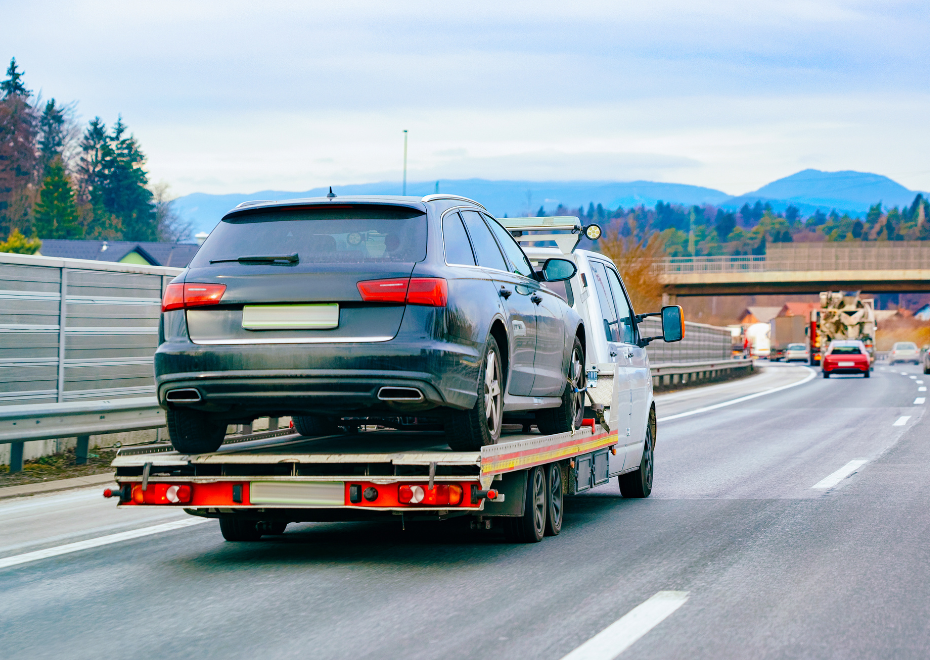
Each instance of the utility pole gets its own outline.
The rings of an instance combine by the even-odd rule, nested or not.
[[[408,130],[404,129],[403,131],[404,135],[404,144],[403,167],[403,184],[402,193],[405,197],[406,195],[407,163],[407,146]]]

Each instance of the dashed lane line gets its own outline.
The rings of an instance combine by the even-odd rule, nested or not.
[[[773,394],[794,387],[802,385],[810,381],[817,375],[815,371],[808,369],[810,373],[802,380],[791,384],[759,392],[716,404],[660,418],[656,421],[661,422],[673,420],[705,412],[732,405],[762,396]]]
[[[900,416],[893,424],[893,426],[905,426],[910,418],[910,416]]]
[[[824,490],[829,489],[837,485],[844,479],[854,473],[869,461],[863,459],[859,459],[851,461],[816,484],[811,488]]]
[[[915,375],[911,375],[910,378],[916,380],[917,377]]]
[[[0,558],[0,569],[6,568],[44,559],[129,540],[209,522],[209,519],[199,518],[190,518],[152,526],[67,544],[4,558]]]
[[[914,405],[923,405],[925,402],[925,397],[916,397],[914,401]]]
[[[922,387],[918,387],[918,392],[926,392],[927,390],[928,389],[924,386],[920,386]]]
[[[612,660],[616,658],[679,608],[687,602],[689,592],[681,591],[660,591],[564,657],[562,660]]]

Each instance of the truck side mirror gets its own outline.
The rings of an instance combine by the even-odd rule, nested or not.
[[[674,342],[681,341],[685,334],[685,328],[681,306],[674,305],[664,306],[661,311],[663,340],[666,342]]]

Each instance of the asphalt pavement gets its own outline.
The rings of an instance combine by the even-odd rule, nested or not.
[[[0,502],[0,657],[13,658],[438,658],[466,657],[568,659],[649,658],[917,658],[930,657],[930,429],[924,415],[927,377],[915,366],[878,366],[871,379],[836,377],[826,380],[804,367],[773,366],[751,379],[660,396],[654,494],[646,500],[623,500],[615,482],[567,500],[562,534],[532,545],[508,545],[497,531],[474,533],[458,522],[415,525],[356,523],[291,525],[286,534],[249,545],[224,542],[214,521],[177,528],[190,518],[173,511],[116,510],[97,488]]]

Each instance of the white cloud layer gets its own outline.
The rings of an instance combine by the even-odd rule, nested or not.
[[[246,192],[268,188],[302,190],[316,186],[401,178],[402,128],[410,130],[409,177],[421,180],[440,178],[659,180],[703,185],[738,194],[803,168],[867,170],[885,174],[913,189],[930,189],[930,167],[922,163],[930,145],[925,123],[930,110],[928,16],[925,2],[682,1],[465,3],[97,2],[23,2],[3,10],[9,29],[0,43],[0,58],[18,57],[30,86],[62,101],[78,100],[80,113],[113,121],[119,112],[144,146],[152,179],[168,181],[175,192]]]

